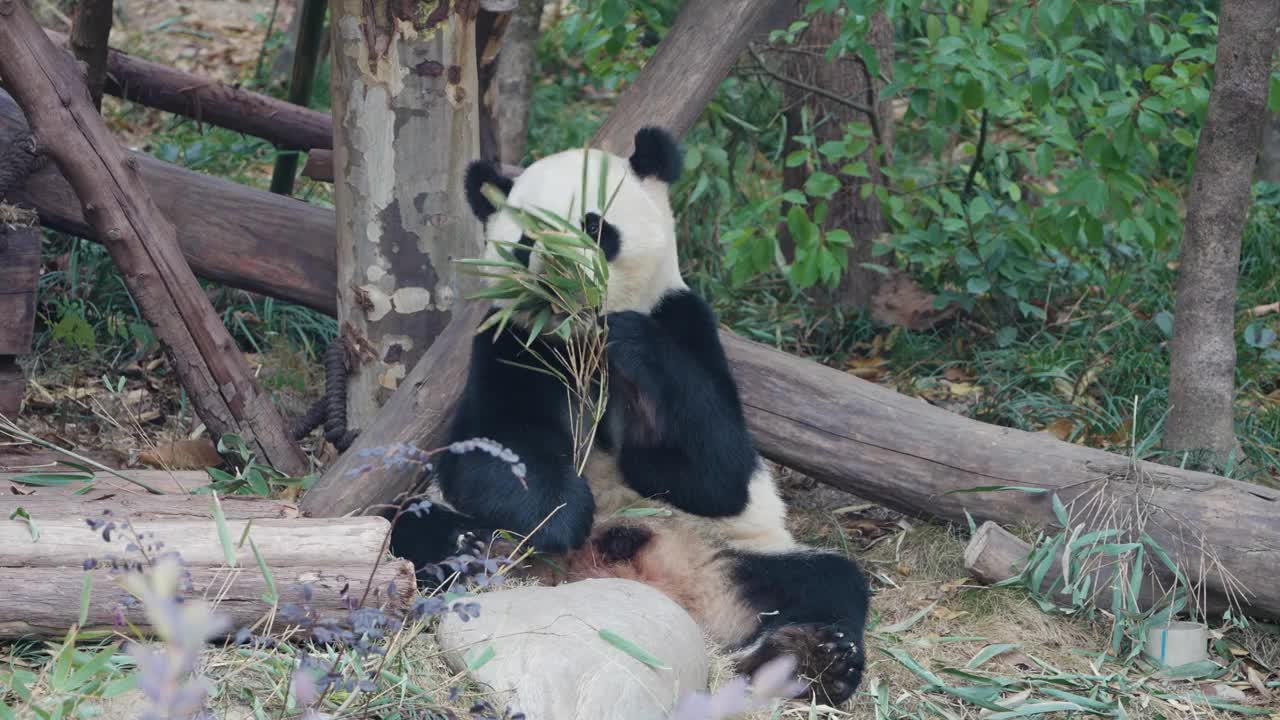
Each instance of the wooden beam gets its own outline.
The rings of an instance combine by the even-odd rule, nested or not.
[[[144,185],[166,217],[175,224],[182,253],[196,274],[231,286],[304,305],[334,316],[336,308],[335,220],[334,211],[188,170],[156,159],[144,153],[130,152],[127,156],[135,163]],[[42,224],[57,230],[100,242],[97,232],[84,216],[79,199],[56,165],[51,163],[33,174],[11,199],[38,212]],[[23,114],[9,95],[0,90],[0,130],[27,129]]]
[[[332,147],[332,120],[329,114],[305,108],[291,103],[149,61],[112,49],[107,54],[106,93],[123,99],[264,139],[282,149],[301,150]],[[67,35],[47,29],[47,36],[61,48],[68,48]]]
[[[102,122],[71,56],[57,48],[35,21],[25,3],[6,3],[0,17],[0,75],[27,115],[35,136],[58,139],[41,145],[71,183],[99,237],[103,239],[134,300],[168,352],[195,410],[213,435],[236,434],[243,438],[258,457],[285,473],[303,474],[309,464],[269,397],[260,391],[245,361],[180,252],[174,227],[151,199],[136,168]]]

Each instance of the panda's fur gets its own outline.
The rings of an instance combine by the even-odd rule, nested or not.
[[[655,586],[684,607],[718,644],[733,651],[740,671],[747,673],[780,654],[794,655],[824,701],[843,702],[858,688],[864,664],[863,630],[870,592],[858,566],[844,556],[796,544],[786,526],[786,511],[770,469],[754,449],[711,308],[687,287],[679,272],[675,222],[667,192],[680,173],[680,155],[674,140],[663,130],[646,128],[635,135],[635,151],[629,159],[589,150],[585,199],[583,195],[583,150],[566,151],[535,162],[513,182],[484,161],[471,164],[464,181],[469,204],[485,227],[486,240],[531,245],[507,209],[497,210],[479,189],[487,182],[503,192],[508,206],[573,214],[599,242],[610,267],[607,297],[609,403],[582,476],[575,471],[569,406],[565,389],[555,377],[528,368],[553,355],[552,339],[537,337],[526,347],[526,330],[518,326],[476,334],[468,378],[450,429],[449,441],[487,437],[514,451],[527,468],[523,484],[504,461],[482,452],[442,455],[435,472],[435,506],[424,515],[403,514],[393,532],[392,550],[421,567],[455,552],[461,535],[499,528],[526,536],[540,552],[555,555],[554,562],[527,571],[556,582],[603,577],[629,578]],[[607,213],[595,206],[602,158],[607,162]],[[517,258],[536,273],[539,254],[524,252]],[[627,513],[627,509],[663,507],[663,513]]]

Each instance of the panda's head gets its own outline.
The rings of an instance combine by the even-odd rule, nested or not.
[[[649,312],[667,291],[686,288],[679,271],[674,218],[668,195],[669,187],[681,175],[680,151],[670,133],[657,128],[643,128],[635,134],[633,155],[626,159],[596,149],[563,151],[534,162],[514,180],[502,176],[493,162],[477,160],[468,167],[465,179],[466,196],[473,212],[484,225],[487,257],[496,259],[495,242],[523,245],[516,258],[535,273],[540,270],[541,256],[524,249],[533,245],[509,208],[497,209],[480,190],[488,182],[506,196],[506,205],[528,211],[545,210],[572,221],[581,221],[585,232],[598,240],[610,268],[605,310]]]

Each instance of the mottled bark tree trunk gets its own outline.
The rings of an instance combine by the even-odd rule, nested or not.
[[[467,164],[478,156],[478,104],[475,33],[478,4],[457,1],[372,3],[355,0],[331,0],[333,64],[332,85],[334,128],[335,200],[338,223],[338,310],[341,329],[353,349],[353,369],[348,395],[351,428],[369,427],[375,414],[449,320],[453,304],[465,290],[452,260],[477,256],[482,248],[479,225],[467,208],[460,184]]]
[[[535,51],[539,33],[539,27],[545,0],[523,0],[512,14],[504,34],[504,41],[498,59],[496,83],[497,87],[496,120],[498,135],[498,157],[503,162],[518,165],[522,163],[525,153],[529,111],[533,86],[532,77],[535,61]]]
[[[1187,213],[1176,290],[1169,388],[1170,406],[1163,443],[1168,450],[1211,451],[1215,462],[1222,464],[1239,448],[1234,432],[1233,407],[1236,354],[1234,323],[1237,278],[1243,226],[1251,199],[1251,185],[1265,121],[1271,62],[1280,41],[1280,4],[1274,0],[1223,0],[1219,17],[1219,39],[1214,80],[1203,127],[1201,131],[1187,199]]]
[[[800,189],[813,173],[822,170],[840,178],[844,186],[830,201],[824,229],[843,228],[849,232],[855,243],[848,253],[848,265],[829,301],[867,309],[885,276],[860,264],[872,261],[872,241],[888,229],[876,196],[861,197],[864,183],[884,184],[879,164],[887,161],[893,142],[893,118],[889,102],[880,100],[880,91],[891,72],[893,53],[893,29],[884,13],[873,15],[867,39],[879,60],[880,76],[872,77],[866,65],[856,57],[844,57],[828,60],[823,55],[842,30],[843,18],[830,13],[814,13],[793,52],[785,53],[786,61],[780,64],[785,77],[822,89],[874,110],[874,121],[866,113],[812,93],[798,85],[784,83],[790,134],[801,133],[801,111],[804,107],[813,123],[826,119],[814,132],[817,145],[829,140],[841,140],[848,122],[870,123],[879,135],[859,159],[867,163],[870,180],[840,175],[838,169],[848,161],[802,165],[784,170],[784,184],[787,189]],[[794,244],[785,231],[781,237],[784,255],[794,258]],[[881,161],[877,161],[872,151],[878,146],[884,149]],[[787,153],[799,147],[789,136]],[[798,16],[808,3],[804,0],[797,1]]]
[[[113,22],[113,0],[79,0],[76,6],[70,40],[70,46],[77,59],[86,64],[86,81],[94,106],[100,110],[107,71],[108,41]]]

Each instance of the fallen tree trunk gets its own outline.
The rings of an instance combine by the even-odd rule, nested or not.
[[[107,51],[107,74],[104,88],[107,94],[214,125],[264,139],[283,149],[298,150],[332,147],[332,120],[330,115],[274,98],[142,59],[112,49]],[[47,36],[59,47],[68,47],[67,35],[46,29]]]
[[[23,496],[6,493],[0,497],[0,518],[9,518],[15,510],[23,507],[38,524],[45,519],[76,519],[101,518],[107,510],[116,518],[127,518],[135,522],[161,519],[178,520],[212,520],[212,500],[210,495],[173,494],[159,495],[121,492],[113,490],[94,489],[80,495],[61,493],[46,494],[42,487],[38,494]],[[224,516],[229,520],[270,519],[292,519],[301,516],[294,503],[268,498],[232,495],[219,497]],[[0,489],[4,489],[4,478],[0,477]],[[85,526],[81,520],[81,532]]]
[[[371,587],[366,607],[381,607],[394,616],[402,616],[409,609],[415,593],[414,572],[410,561],[398,560],[383,563],[369,582],[372,567],[350,564],[310,567],[270,566],[280,606],[305,604],[322,620],[342,620],[348,616],[348,598],[360,598]],[[78,567],[0,568],[0,582],[6,590],[0,597],[0,638],[11,639],[29,636],[64,636],[70,626],[78,622],[84,572]],[[255,564],[239,571],[204,567],[190,568],[192,591],[187,597],[204,597],[213,603],[215,612],[230,620],[229,633],[257,624],[271,613],[272,606],[263,601],[270,588]],[[143,607],[124,605],[129,595],[104,571],[94,571],[86,621],[80,628],[82,638],[86,632],[113,632],[119,618],[146,632],[149,622]],[[271,625],[255,628],[255,634],[266,635],[286,631],[288,624],[277,612]],[[310,587],[310,597],[304,597],[304,587]]]
[[[341,557],[343,563],[372,567],[380,556],[390,527],[389,521],[380,516],[331,519],[266,519],[226,520],[238,566],[253,567],[257,563],[250,543],[241,542],[247,524],[251,524],[249,536],[268,565],[325,567]],[[127,531],[111,532],[107,542],[102,532],[92,530],[83,518],[40,517],[33,514],[32,519],[38,528],[38,539],[25,522],[0,522],[0,567],[56,567],[79,566],[88,558],[127,557],[126,546],[140,541]],[[149,534],[150,540],[162,542],[164,551],[177,551],[188,566],[219,566],[226,561],[214,520],[161,517],[136,524],[135,531]],[[99,513],[94,518],[111,520]]]
[[[982,524],[970,539],[964,554],[964,565],[969,572],[986,584],[995,584],[1020,575],[1033,547],[996,523],[988,521]],[[1104,555],[1096,553],[1081,559],[1078,549],[1073,555],[1077,558],[1071,581],[1073,589],[1086,587],[1081,582],[1088,577],[1087,592],[1081,591],[1080,603],[1112,612],[1115,598],[1113,586],[1118,580],[1125,594],[1129,578],[1120,574],[1117,564]],[[1076,599],[1058,583],[1063,579],[1065,548],[1060,548],[1048,562],[1047,569],[1038,586],[1031,588],[1059,606],[1070,607]],[[1145,612],[1159,604],[1168,604],[1172,585],[1157,585],[1155,573],[1144,574],[1136,604]],[[1190,597],[1190,601],[1197,605],[1207,599],[1207,605],[1203,609],[1208,617],[1221,614],[1228,606],[1223,597],[1215,593],[1206,598]]]
[[[1242,581],[1253,595],[1244,599],[1256,614],[1280,618],[1280,576],[1273,571],[1275,558],[1280,556],[1280,491],[1211,475],[1145,462],[1056,440],[1050,436],[980,423],[835,370],[727,334],[723,336],[754,437],[763,454],[784,466],[903,512],[964,523],[966,511],[979,522],[1053,524],[1052,495],[1084,515],[1071,521],[1084,523],[1086,531],[1099,527],[1093,507],[1139,507],[1147,517],[1145,529],[1184,569],[1190,579],[1220,593]],[[1221,567],[1199,563],[1206,552],[1217,554]],[[987,487],[983,492],[955,492]]]
[[[164,346],[197,413],[214,436],[240,435],[259,458],[284,472],[299,475],[308,470],[308,462],[267,395],[260,391],[241,353],[207,299],[179,249],[174,228],[151,199],[137,171],[98,114],[79,75],[74,59],[51,43],[24,3],[9,3],[9,13],[0,13],[0,74],[29,119],[34,135],[51,140],[41,144],[71,183],[92,224],[102,237],[134,300]]]
[[[298,303],[332,315],[336,313],[335,212],[290,198],[263,192],[226,180],[194,172],[133,151],[126,156],[136,165],[143,183],[158,206],[175,225],[183,255],[194,272],[203,277],[249,291]],[[15,190],[10,201],[35,208],[43,225],[101,243],[98,233],[85,217],[79,200],[55,163],[31,174],[23,187]],[[0,130],[26,129],[27,125],[20,109],[7,94],[0,92]]]

